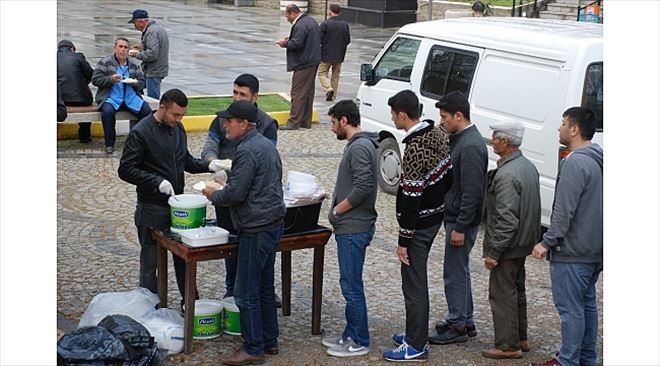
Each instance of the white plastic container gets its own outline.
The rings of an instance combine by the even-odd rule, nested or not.
[[[183,243],[193,247],[199,247],[223,244],[228,242],[229,232],[221,227],[211,226],[188,230],[183,230],[179,232]]]
[[[212,300],[196,300],[195,305],[195,313],[193,319],[193,339],[211,339],[220,336],[222,332],[222,318],[223,302]]]

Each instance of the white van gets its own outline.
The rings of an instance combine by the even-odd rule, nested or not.
[[[459,18],[409,24],[401,28],[389,41],[371,64],[363,64],[361,70],[362,84],[359,88],[356,101],[360,109],[363,130],[379,132],[381,139],[379,151],[380,165],[379,183],[383,191],[395,194],[400,178],[403,131],[397,130],[391,120],[387,100],[400,90],[411,89],[420,99],[421,119],[431,119],[439,123],[439,112],[435,105],[440,96],[454,90],[467,94],[471,107],[471,121],[477,125],[489,147],[490,169],[494,168],[497,157],[490,146],[491,129],[487,126],[504,118],[511,118],[524,123],[526,130],[522,146],[523,153],[536,165],[540,175],[543,226],[549,225],[560,151],[557,129],[567,108],[580,105],[592,108],[598,117],[598,130],[593,140],[602,145],[603,77],[603,24],[537,19],[488,17],[484,18]]]

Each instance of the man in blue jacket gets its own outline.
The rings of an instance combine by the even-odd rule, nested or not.
[[[283,221],[286,211],[281,183],[282,175],[282,163],[274,144],[256,130],[257,108],[254,103],[247,101],[235,101],[218,116],[225,120],[224,124],[227,138],[238,142],[232,165],[231,175],[222,189],[206,188],[202,192],[213,204],[229,207],[232,220],[238,232],[238,262],[234,298],[240,312],[240,322],[243,340],[243,345],[232,354],[221,361],[225,364],[234,365],[259,364],[264,362],[264,354],[277,354],[279,333],[275,300],[274,283],[274,268],[276,248],[283,231]]]
[[[535,366],[564,366],[597,365],[598,311],[596,297],[596,284],[603,267],[603,148],[591,140],[596,130],[596,117],[590,109],[581,107],[573,107],[565,110],[559,130],[559,142],[567,147],[570,153],[561,163],[556,185],[550,227],[544,235],[542,241],[535,246],[532,255],[539,259],[549,259],[553,295],[553,299],[561,320],[562,345],[555,357],[543,363],[531,363]]]
[[[289,37],[280,38],[276,43],[282,48],[286,48],[287,64],[287,71],[293,71],[291,86],[291,102],[290,117],[286,125],[280,128],[284,130],[296,130],[300,128],[311,128],[311,124],[315,89],[315,78],[318,67],[321,61],[321,52],[320,29],[318,23],[306,13],[302,13],[296,4],[291,4],[286,7],[285,17],[292,25]]]

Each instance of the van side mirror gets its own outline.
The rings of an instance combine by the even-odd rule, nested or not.
[[[373,68],[371,64],[362,64],[360,70],[360,80],[366,82],[366,85],[373,85],[375,84],[374,79],[374,75]]]

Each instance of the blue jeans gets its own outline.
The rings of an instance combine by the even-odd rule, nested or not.
[[[138,111],[132,110],[126,106],[123,102],[117,111],[112,104],[106,102],[102,104],[100,109],[103,116],[101,116],[104,133],[105,146],[113,148],[116,140],[116,112],[119,110],[127,110],[134,114],[139,121],[153,113],[148,103],[143,102],[140,110]]]
[[[552,284],[553,299],[561,320],[562,343],[558,358],[562,366],[596,365],[597,361],[596,345],[598,332],[598,312],[596,298],[596,284],[603,267],[602,262],[594,263],[570,263],[550,261],[550,273]]]
[[[146,81],[147,93],[148,96],[155,99],[160,100],[161,92],[160,93],[161,87],[161,83],[163,78],[157,77],[146,77]]]
[[[446,322],[450,325],[459,327],[474,326],[473,309],[473,304],[470,272],[469,267],[469,256],[475,242],[478,230],[478,226],[465,228],[464,245],[459,247],[452,246],[450,243],[451,235],[456,225],[455,223],[445,222],[445,229],[446,233],[443,276],[445,292],[448,309],[448,313],[446,317]]]
[[[343,234],[335,234],[335,239],[337,243],[337,253],[340,277],[339,281],[342,293],[346,302],[345,315],[347,324],[342,334],[342,339],[351,338],[355,343],[368,347],[370,341],[367,314],[367,310],[362,277],[366,250],[374,235],[375,229],[374,225],[369,230],[361,233]]]
[[[252,355],[264,355],[264,347],[272,347],[277,346],[277,339],[279,333],[275,300],[274,281],[274,268],[277,245],[281,237],[283,229],[281,224],[270,229],[256,233],[241,232],[238,236],[239,241],[237,274],[235,279],[234,298],[240,313],[240,321],[244,351]]]

